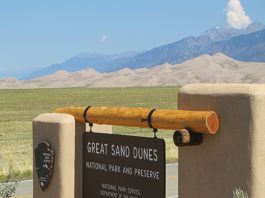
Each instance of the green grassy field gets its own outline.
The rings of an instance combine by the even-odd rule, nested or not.
[[[55,108],[67,106],[85,106],[89,105],[94,106],[116,106],[162,108],[176,108],[177,102],[177,95],[178,87],[158,87],[146,88],[76,88],[54,89],[11,90],[0,90],[0,180],[4,179],[10,169],[23,178],[31,177],[32,173],[32,121],[38,114],[52,112]],[[158,137],[166,139],[166,147],[167,162],[173,162],[177,161],[177,148],[173,143],[172,137],[173,135],[172,131],[158,130]],[[124,127],[119,127],[113,126],[113,133],[126,135],[153,136],[152,129],[147,129]]]

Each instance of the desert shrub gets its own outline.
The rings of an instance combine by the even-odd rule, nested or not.
[[[241,189],[239,188],[235,188],[235,190],[233,192],[233,198],[249,198],[247,192],[245,192]]]
[[[16,190],[17,182],[15,181],[16,182],[12,182],[0,183],[0,197],[3,198],[9,198],[14,194]]]
[[[6,180],[1,183],[0,184],[0,198],[8,198],[12,197],[12,195],[16,192],[16,188],[18,184],[19,180],[17,176],[16,178],[15,176],[16,175],[14,171],[11,170],[13,169],[9,169],[9,172],[7,177]],[[14,178],[16,179],[12,179],[12,181],[10,181],[10,178]]]

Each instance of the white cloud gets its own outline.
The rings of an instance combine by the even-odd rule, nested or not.
[[[100,39],[100,42],[104,43],[107,39],[107,36],[106,35],[102,35]]]
[[[228,4],[227,5],[226,16],[227,14],[227,22],[229,26],[234,28],[237,29],[241,29],[246,28],[249,24],[253,23],[252,22],[249,16],[247,16],[240,2],[240,0],[229,0]]]

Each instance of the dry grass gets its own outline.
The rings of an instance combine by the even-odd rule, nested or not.
[[[138,107],[175,108],[177,103],[177,87],[156,87],[148,88],[143,87],[139,88],[78,88],[56,89],[43,89],[21,90],[0,90],[0,181],[5,178],[9,169],[15,170],[16,174],[24,178],[32,176],[32,120],[38,115],[42,113],[52,112],[56,107],[71,106],[85,106],[89,105],[96,106],[115,106]],[[157,136],[164,138],[166,142],[167,152],[167,162],[175,162],[177,159],[177,149],[172,142],[172,131],[164,131],[160,130]],[[113,133],[136,135],[143,136],[154,136],[151,130],[146,129],[119,127],[113,127]]]

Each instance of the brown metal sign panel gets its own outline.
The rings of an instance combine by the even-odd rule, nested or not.
[[[36,170],[40,186],[41,190],[44,191],[48,186],[50,182],[53,170],[54,154],[54,153],[50,146],[47,142],[44,141],[38,144],[38,145],[35,149],[35,162]]]
[[[129,136],[124,136],[118,135],[94,133],[91,132],[83,134],[83,198],[107,197],[116,198],[165,198],[165,143],[163,139]]]

